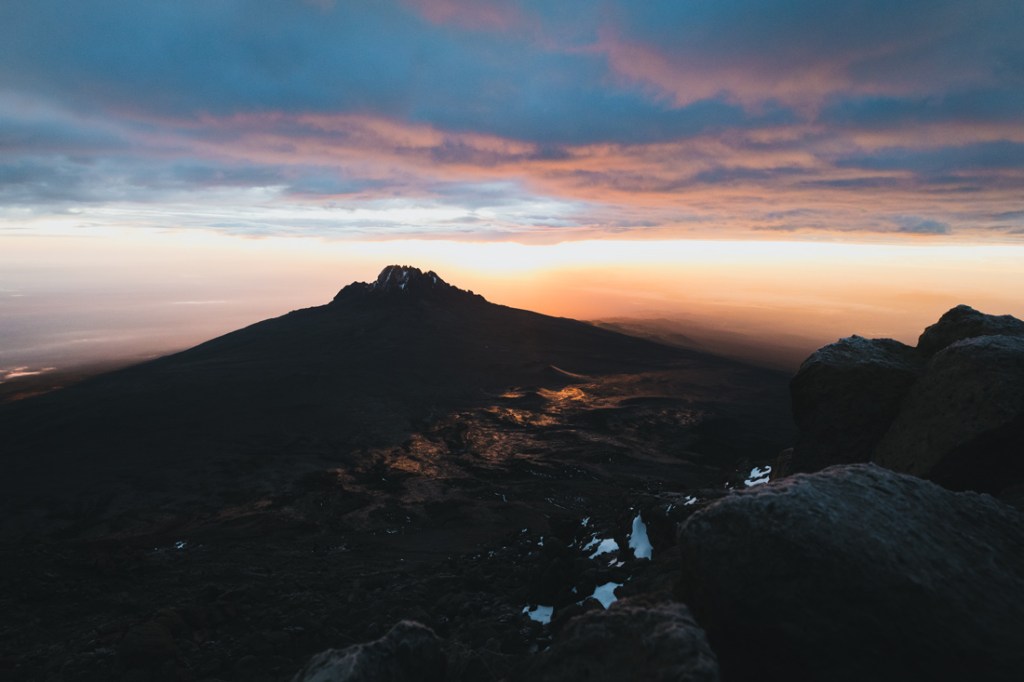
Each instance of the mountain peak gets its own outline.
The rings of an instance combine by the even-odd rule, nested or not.
[[[425,288],[450,287],[435,272],[429,271],[425,273],[418,268],[405,265],[388,265],[381,272],[376,280],[370,285],[371,290],[384,292],[397,291],[412,291]]]
[[[433,271],[424,271],[416,267],[405,265],[387,265],[372,283],[355,282],[343,288],[335,298],[334,303],[354,297],[377,296],[399,299],[444,296],[482,298],[469,291],[460,289],[446,282]]]

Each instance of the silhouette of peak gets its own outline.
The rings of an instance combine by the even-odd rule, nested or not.
[[[357,282],[344,287],[334,299],[335,303],[353,298],[382,297],[405,300],[426,297],[449,297],[483,299],[469,291],[463,290],[449,284],[433,271],[426,271],[407,265],[387,265],[372,283]]]
[[[451,287],[432,271],[424,272],[418,268],[404,265],[388,265],[381,272],[376,281],[370,285],[372,290],[385,292],[394,291],[411,291],[426,288]]]

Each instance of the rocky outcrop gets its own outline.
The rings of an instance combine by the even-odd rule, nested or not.
[[[928,478],[954,490],[972,490],[997,494],[1008,500],[1024,490],[1024,322],[1008,315],[992,316],[961,304],[947,312],[921,335],[917,349],[889,339],[847,338],[818,350],[805,361],[791,383],[793,414],[801,433],[790,459],[790,471],[815,471],[834,464],[874,461],[892,469]]]
[[[814,471],[833,464],[869,461],[877,444],[897,415],[902,400],[923,370],[925,360],[912,348],[892,339],[868,339],[853,335],[819,349],[804,362],[791,383],[792,408],[795,422],[800,430],[800,437],[794,448],[791,465],[794,471]]]
[[[816,474],[797,475],[779,482],[728,496],[692,516],[681,529],[682,574],[678,595],[690,605],[718,655],[724,677],[731,679],[847,680],[1017,680],[1024,663],[1024,516],[986,495],[950,492],[932,483],[867,464],[832,467]]]
[[[293,678],[293,682],[441,682],[445,677],[446,660],[441,641],[429,628],[413,621],[400,621],[381,639],[340,649],[329,649],[314,656]]]
[[[607,610],[595,610],[572,619],[559,634],[553,646],[536,657],[522,679],[549,682],[568,680],[586,680],[590,682],[619,682],[623,680],[648,680],[656,682],[713,682],[718,680],[718,665],[702,630],[696,623],[685,605],[671,602],[650,604],[629,600],[619,600]]]
[[[980,336],[956,342],[940,351],[931,359],[926,373],[912,388],[895,420],[876,450],[875,461],[889,468],[931,478],[949,487],[996,492],[1009,483],[1024,480],[1024,336]]]
[[[917,349],[927,356],[931,356],[958,341],[974,337],[1002,335],[1024,336],[1024,322],[1009,315],[996,316],[982,313],[966,305],[959,305],[944,313],[937,323],[926,328],[919,338]]]
[[[369,283],[355,282],[344,287],[334,298],[332,304],[344,304],[356,300],[407,302],[411,300],[456,301],[479,303],[486,303],[484,298],[468,290],[464,290],[447,283],[433,271],[423,271],[418,268],[406,265],[389,265],[382,270],[375,281]]]

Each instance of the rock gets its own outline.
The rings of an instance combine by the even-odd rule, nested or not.
[[[708,646],[704,633],[696,623],[685,605],[669,602],[648,605],[639,601],[619,600],[607,610],[591,611],[572,619],[563,629],[552,647],[535,657],[522,679],[536,681],[586,680],[590,682],[618,682],[622,680],[640,680],[684,682],[712,682],[718,680],[718,668],[714,654]]]
[[[677,596],[687,601],[717,652],[724,677],[731,679],[842,680],[1018,680],[1024,662],[1024,515],[984,494],[950,492],[930,482],[867,464],[836,466],[815,474],[804,474],[728,496],[691,516],[680,532],[680,546],[683,568]]]
[[[795,447],[790,464],[795,471],[813,471],[835,464],[870,461],[875,447],[897,414],[901,402],[922,371],[925,363],[916,350],[892,339],[870,339],[852,336],[819,349],[804,362],[791,383],[792,408],[795,421],[800,430],[800,437]]]
[[[416,622],[410,621],[400,621],[384,637],[371,642],[354,645],[341,650],[329,649],[314,656],[293,678],[294,682],[441,682],[445,677],[446,660],[441,641],[432,630]]]
[[[175,659],[177,655],[177,648],[173,635],[163,622],[152,620],[141,624],[129,630],[119,644],[117,650],[120,659],[126,668],[139,667],[149,668],[160,665],[165,661]]]
[[[951,488],[994,492],[1024,481],[1024,336],[982,336],[956,342],[937,353],[929,363],[926,372],[909,393],[898,416],[877,448],[875,461],[889,468],[929,478]]]
[[[944,313],[937,323],[926,328],[919,339],[917,349],[927,356],[931,356],[958,341],[973,337],[999,335],[1024,336],[1024,322],[1009,315],[996,316],[982,313],[966,305],[959,305]]]

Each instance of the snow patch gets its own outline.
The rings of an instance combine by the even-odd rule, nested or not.
[[[634,556],[638,559],[652,559],[653,549],[649,539],[646,526],[643,521],[641,515],[637,514],[632,523],[632,530],[629,537],[628,546],[634,551]]]
[[[751,487],[768,483],[770,479],[770,474],[773,468],[769,464],[762,468],[753,467],[744,483],[746,487]]]
[[[591,559],[606,553],[614,552],[619,550],[619,546],[615,540],[611,538],[607,538],[601,540],[596,549],[589,557]],[[586,551],[592,544],[584,548]]]
[[[531,609],[528,606],[524,607],[522,612],[527,615],[530,619],[543,624],[549,624],[552,616],[554,607],[552,606],[539,605]]]
[[[609,582],[597,587],[591,597],[598,600],[606,610],[612,603],[618,600],[614,593],[615,589],[622,586],[622,583]]]

